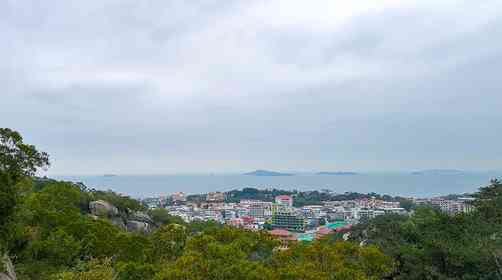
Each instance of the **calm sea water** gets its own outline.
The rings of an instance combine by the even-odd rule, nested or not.
[[[133,176],[123,175],[110,177],[100,176],[52,176],[57,179],[84,183],[88,186],[104,190],[110,189],[120,193],[139,198],[168,194],[180,191],[188,193],[205,193],[211,191],[226,191],[238,188],[248,187],[308,190],[315,190],[328,189],[339,193],[347,191],[365,192],[374,192],[384,194],[422,197],[455,193],[474,192],[480,187],[488,184],[491,178],[502,178],[502,172],[493,172],[489,173],[436,174],[420,175],[415,175],[403,173],[368,173],[350,176],[302,175],[274,177],[262,177],[239,175],[151,175]]]

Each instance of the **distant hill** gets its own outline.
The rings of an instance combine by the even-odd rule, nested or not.
[[[251,172],[243,174],[243,175],[256,176],[292,176],[295,174],[287,173],[282,173],[273,171],[261,170],[257,170],[252,172]]]
[[[336,172],[320,172],[316,173],[316,175],[320,175],[337,176],[341,176],[354,175],[358,175],[358,173],[354,172],[345,172],[340,171]]]
[[[465,172],[460,170],[452,169],[427,169],[429,170],[415,171],[410,174],[417,175],[454,175],[465,174]]]

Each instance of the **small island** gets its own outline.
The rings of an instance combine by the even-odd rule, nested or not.
[[[288,173],[284,173],[272,171],[264,170],[255,170],[255,171],[247,173],[242,174],[244,175],[253,176],[292,176],[295,174]]]
[[[358,175],[358,173],[354,172],[347,172],[341,171],[333,172],[329,172],[323,171],[325,172],[320,172],[316,173],[316,175],[320,175],[337,176],[347,176]]]
[[[415,171],[410,173],[413,175],[458,175],[465,174],[465,172],[461,170],[451,169],[427,169],[429,170]]]

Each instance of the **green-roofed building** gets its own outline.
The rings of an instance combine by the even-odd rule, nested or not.
[[[336,230],[338,228],[344,227],[348,225],[348,223],[344,221],[339,221],[335,222],[326,224],[326,228],[327,227],[331,229]]]
[[[297,236],[297,240],[299,241],[303,241],[310,242],[314,240],[314,234],[312,233],[302,233]]]

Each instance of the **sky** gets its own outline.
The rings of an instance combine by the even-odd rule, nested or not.
[[[21,132],[26,141],[51,154],[50,174],[160,174],[210,172],[238,172],[260,169],[307,171],[365,170],[374,171],[440,168],[471,170],[502,169],[502,1],[442,0],[364,0],[350,1],[244,0],[142,1],[124,0],[72,1],[0,0],[0,127],[9,127]]]

